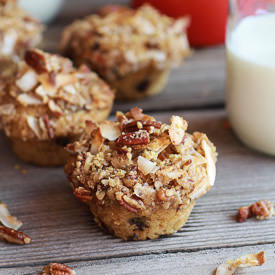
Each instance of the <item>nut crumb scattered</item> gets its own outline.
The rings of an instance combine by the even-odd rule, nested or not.
[[[249,206],[244,206],[239,208],[238,213],[237,221],[240,222],[245,222],[248,218],[252,217],[256,217],[256,219],[260,220],[269,219],[274,215],[274,211],[273,202],[272,202],[268,200],[261,200],[254,203]]]
[[[27,174],[27,169],[23,168],[22,170],[21,168],[21,174],[23,175]]]
[[[76,275],[76,272],[70,267],[64,264],[58,263],[50,263],[49,265],[44,267],[42,271],[42,275]]]
[[[220,265],[217,269],[215,274],[218,275],[232,275],[239,267],[243,267],[260,266],[265,263],[265,253],[266,252],[262,251],[256,254],[251,254],[243,256],[234,260],[231,260],[231,259]]]

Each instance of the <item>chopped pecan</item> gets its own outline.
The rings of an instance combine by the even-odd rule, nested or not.
[[[172,143],[174,145],[180,145],[182,142],[184,138],[186,129],[187,129],[188,124],[187,123],[182,117],[176,116],[172,116],[170,120],[171,124],[169,131],[169,135]]]
[[[161,122],[155,121],[146,120],[146,121],[139,120],[135,120],[127,123],[123,125],[123,131],[126,132],[134,132],[140,130],[139,124],[139,122],[142,127],[143,128],[148,131],[150,127],[153,127],[157,129],[160,129],[162,124]]]
[[[49,121],[49,117],[48,115],[44,115],[42,119],[43,119],[43,121],[45,124],[46,128],[48,132],[48,136],[51,138],[54,138],[54,130],[52,125],[51,124],[50,119]]]
[[[92,193],[91,191],[86,189],[83,187],[77,187],[76,189],[75,187],[73,194],[74,192],[75,197],[82,201],[82,202],[86,203],[92,200]]]
[[[4,240],[10,243],[21,244],[21,245],[28,244],[31,242],[31,238],[27,235],[22,232],[15,230],[5,226],[0,226],[0,239]]]
[[[142,209],[142,202],[138,200],[131,198],[127,196],[121,192],[117,192],[119,193],[116,193],[116,199],[120,205],[127,209],[128,210],[133,213],[137,213],[138,211]]]
[[[44,55],[38,50],[28,50],[25,55],[25,59],[26,63],[30,66],[39,74],[46,72],[47,72],[46,60],[45,59]]]
[[[252,215],[256,216],[257,219],[267,219],[271,218],[274,212],[273,203],[273,202],[266,200],[263,200],[256,202],[249,206],[250,210],[250,211]]]
[[[58,263],[50,263],[49,266],[46,266],[43,268],[42,275],[75,275],[76,273],[72,268],[64,264]]]
[[[262,200],[254,203],[249,206],[241,207],[239,208],[238,213],[237,221],[239,222],[243,222],[247,220],[249,218],[254,216],[258,219],[260,220],[267,219],[271,218],[274,212],[273,202],[266,200]]]
[[[238,219],[237,217],[238,222],[245,222],[250,216],[251,218],[251,215],[249,207],[240,207],[238,211]]]
[[[141,131],[126,133],[122,135],[116,140],[116,144],[119,146],[123,146],[125,145],[129,146],[134,145],[143,145],[148,144],[150,140],[148,132],[147,132],[143,130],[139,130]]]
[[[163,189],[159,189],[156,194],[158,199],[162,201],[165,201],[166,202],[170,200],[171,199],[167,196],[166,191],[165,193]]]
[[[135,107],[130,110],[130,115],[136,120],[143,120],[144,117],[143,110],[137,107]]]

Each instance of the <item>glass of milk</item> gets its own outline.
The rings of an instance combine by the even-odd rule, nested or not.
[[[270,155],[275,156],[275,10],[274,1],[270,0],[233,0],[231,3],[232,14],[228,21],[228,25],[226,45],[227,67],[227,109],[230,121],[235,132],[243,143],[256,150]]]

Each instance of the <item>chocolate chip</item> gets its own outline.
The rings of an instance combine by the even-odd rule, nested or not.
[[[138,230],[143,230],[149,226],[147,225],[146,224],[146,218],[144,217],[134,217],[136,218],[132,218],[128,221],[130,225],[135,225]]]
[[[98,50],[100,48],[100,44],[96,41],[95,41],[92,46],[91,49],[94,50]]]
[[[150,81],[147,79],[145,79],[143,80],[137,84],[136,89],[138,92],[142,93],[147,92],[145,91],[149,88],[150,84]]]
[[[60,146],[64,147],[70,143],[72,141],[67,137],[59,137],[55,139],[55,143]]]

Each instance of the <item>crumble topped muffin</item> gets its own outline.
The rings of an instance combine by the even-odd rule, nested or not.
[[[125,7],[116,6],[103,8],[98,15],[92,15],[84,19],[75,22],[64,31],[61,43],[61,48],[64,54],[70,57],[76,64],[80,64],[84,63],[97,72],[112,86],[118,90],[117,94],[119,98],[128,99],[135,99],[160,92],[166,82],[167,77],[171,67],[176,67],[182,64],[185,57],[189,55],[190,51],[185,31],[188,24],[188,18],[181,18],[176,20],[161,14],[155,9],[149,5],[145,5],[136,10]]]
[[[74,195],[81,200],[88,204],[98,224],[120,238],[137,240],[154,239],[165,234],[172,234],[182,227],[188,218],[197,199],[206,193],[214,184],[216,172],[216,151],[214,146],[209,140],[206,135],[198,132],[191,134],[186,133],[187,123],[182,117],[172,116],[170,120],[170,125],[156,121],[153,117],[143,114],[141,109],[135,107],[127,115],[120,112],[116,113],[117,121],[105,121],[99,124],[90,121],[86,121],[86,128],[80,140],[66,147],[72,153],[65,167],[65,171],[74,187]]]
[[[11,75],[16,69],[16,63],[23,57],[26,50],[38,46],[41,42],[42,38],[41,34],[43,30],[43,28],[41,24],[33,18],[29,16],[26,12],[19,7],[16,0],[0,0],[0,68],[0,73],[1,77],[6,77]]]
[[[113,91],[96,74],[92,72],[84,65],[77,69],[74,68],[70,60],[57,55],[51,54],[38,50],[30,50],[26,52],[25,61],[20,62],[18,66],[18,73],[14,79],[7,81],[0,105],[0,118],[5,133],[11,140],[13,148],[20,158],[28,162],[40,165],[57,165],[64,164],[67,156],[64,146],[79,136],[85,126],[85,120],[102,121],[108,116],[111,110],[114,97]]]

